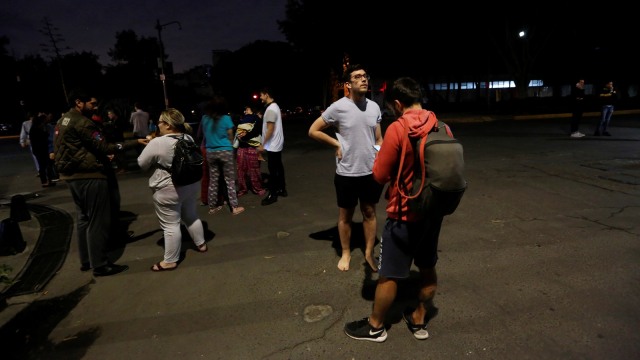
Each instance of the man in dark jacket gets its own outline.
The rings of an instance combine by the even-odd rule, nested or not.
[[[584,79],[579,79],[573,88],[571,94],[571,98],[573,102],[573,107],[571,124],[570,137],[573,138],[580,138],[585,136],[585,134],[579,131],[580,122],[581,122],[585,106],[585,83]]]
[[[67,182],[76,206],[77,216],[77,230],[79,253],[82,266],[81,271],[93,270],[93,276],[110,276],[127,270],[129,266],[112,264],[106,256],[105,248],[109,237],[111,221],[109,187],[105,168],[111,165],[104,160],[109,155],[135,145],[139,142],[135,140],[124,143],[107,143],[98,126],[89,118],[97,104],[91,97],[80,91],[70,93],[70,110],[61,117],[57,124],[54,138],[55,156],[55,163],[61,179]]]

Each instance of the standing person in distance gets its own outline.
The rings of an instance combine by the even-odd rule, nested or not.
[[[53,144],[50,137],[50,129],[47,123],[47,114],[43,113],[39,113],[32,121],[32,125],[29,132],[30,145],[33,153],[36,157],[39,167],[39,174],[42,187],[54,186],[56,184],[55,179],[57,176],[54,170],[54,163],[51,155],[54,153],[53,148]]]
[[[135,138],[144,139],[149,135],[149,123],[150,117],[149,113],[143,110],[141,103],[137,102],[133,105],[135,110],[130,117],[130,122],[133,126],[133,134]]]
[[[124,141],[124,129],[122,123],[118,114],[115,109],[107,109],[107,120],[103,124],[105,132],[106,137],[109,142],[120,142]],[[126,153],[116,154],[112,160],[117,168],[117,173],[126,173]]]
[[[585,102],[585,88],[584,90],[585,83],[584,79],[579,79],[575,85],[572,90],[571,96],[573,104],[572,118],[571,123],[570,138],[580,138],[586,136],[578,130],[581,122],[584,110]]]
[[[228,105],[226,99],[217,95],[205,106],[201,124],[205,140],[206,154],[206,160],[209,166],[209,185],[208,194],[209,214],[214,214],[223,209],[219,195],[221,188],[220,183],[221,175],[223,177],[232,214],[237,215],[243,212],[246,208],[239,206],[236,185],[236,166],[232,142],[234,137],[234,125],[231,117],[228,113]]]
[[[260,99],[265,107],[262,118],[263,122],[262,133],[262,143],[258,148],[259,152],[266,151],[267,157],[267,163],[269,174],[268,188],[269,192],[267,196],[261,201],[261,205],[265,206],[277,202],[278,197],[287,197],[288,193],[286,189],[285,172],[282,160],[282,152],[284,145],[284,134],[281,110],[274,98],[273,90],[266,87],[260,91]]]
[[[250,190],[260,196],[264,196],[266,192],[263,188],[257,148],[261,144],[262,120],[254,111],[251,105],[245,106],[244,115],[240,120],[236,132],[236,144],[235,142],[238,176],[238,197],[242,196]]]
[[[398,280],[409,278],[412,261],[420,271],[420,289],[415,309],[406,309],[403,314],[403,318],[415,338],[421,340],[428,338],[426,323],[426,316],[436,292],[437,278],[435,266],[438,259],[437,251],[439,235],[443,219],[442,215],[421,215],[410,210],[407,199],[399,194],[397,181],[398,173],[405,192],[409,192],[405,184],[413,184],[414,170],[415,149],[408,145],[403,161],[401,158],[404,141],[421,138],[428,130],[427,119],[436,115],[421,107],[422,92],[420,86],[415,80],[406,77],[395,80],[385,100],[392,108],[398,119],[389,125],[385,133],[384,140],[373,167],[373,178],[380,184],[390,183],[385,194],[387,218],[381,239],[379,262],[379,274],[372,311],[367,318],[345,324],[344,331],[349,337],[359,340],[382,342],[386,340],[385,317],[397,294]],[[409,125],[409,139],[406,139],[405,124]],[[446,131],[443,126],[439,131]],[[403,167],[399,168],[402,161]]]
[[[104,160],[111,154],[139,144],[136,140],[119,143],[107,143],[98,125],[90,119],[97,102],[81,90],[76,90],[69,95],[71,109],[61,117],[57,124],[54,138],[55,162],[61,180],[66,181],[76,206],[78,246],[82,272],[93,269],[93,276],[107,276],[117,274],[128,269],[128,266],[114,264],[108,258],[105,250],[109,238],[112,219],[110,200],[110,188],[106,171],[110,170],[111,164]]]
[[[352,223],[356,206],[360,201],[360,210],[362,214],[365,243],[365,259],[373,271],[378,271],[373,256],[377,228],[376,209],[383,187],[373,180],[372,170],[378,147],[382,144],[381,122],[382,116],[379,106],[373,101],[366,98],[369,84],[369,76],[361,65],[349,65],[345,71],[343,79],[349,91],[348,95],[331,104],[311,126],[308,133],[310,137],[335,149],[336,165],[336,172],[334,176],[334,183],[339,210],[338,229],[342,251],[338,266],[341,271],[349,271],[351,256],[351,245]],[[336,139],[324,132],[329,126],[335,130]]]
[[[604,135],[605,136],[611,136],[607,129],[611,120],[614,110],[614,106],[617,101],[617,94],[612,81],[608,81],[605,85],[599,92],[599,99],[601,103],[601,114],[599,122],[594,134],[596,136]]]
[[[29,151],[34,163],[37,175],[40,176],[40,172],[39,165],[38,161],[33,151],[29,137],[29,133],[35,116],[31,113],[27,113],[27,120],[24,120],[21,125],[21,130],[19,138],[19,143],[22,148],[29,147]]]
[[[156,263],[150,269],[155,272],[176,270],[180,258],[182,237],[180,225],[184,223],[199,252],[203,253],[208,250],[204,235],[203,225],[197,214],[197,202],[200,186],[199,182],[183,186],[174,186],[169,170],[173,160],[175,143],[179,140],[175,138],[183,135],[190,141],[194,141],[190,134],[192,130],[181,112],[176,109],[171,108],[161,111],[158,123],[159,136],[152,139],[140,139],[142,143],[146,145],[136,161],[142,170],[154,169],[149,179],[148,184],[151,190],[155,211],[164,235],[164,255],[163,260]]]

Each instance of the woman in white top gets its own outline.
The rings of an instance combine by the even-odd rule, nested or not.
[[[159,117],[158,126],[159,136],[147,141],[146,146],[137,159],[139,165],[144,171],[153,167],[153,172],[149,180],[149,186],[152,191],[155,210],[161,227],[164,233],[164,259],[151,267],[151,271],[163,271],[176,269],[179,262],[182,238],[180,228],[181,222],[184,223],[199,252],[204,252],[208,250],[204,237],[203,225],[197,214],[197,204],[200,188],[199,182],[184,186],[175,187],[171,179],[171,175],[166,169],[170,168],[174,154],[174,146],[177,139],[171,135],[179,135],[183,134],[192,141],[191,128],[185,121],[183,114],[176,109],[170,108],[163,111]]]

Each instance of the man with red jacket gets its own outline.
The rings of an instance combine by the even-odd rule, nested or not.
[[[432,300],[436,292],[437,278],[435,267],[438,258],[437,253],[438,240],[443,217],[439,215],[423,215],[410,211],[407,198],[401,196],[398,190],[397,176],[400,172],[400,187],[412,183],[414,175],[414,150],[412,146],[408,146],[403,160],[401,161],[403,142],[422,137],[431,127],[431,122],[436,121],[434,114],[421,107],[422,94],[420,86],[414,79],[404,77],[395,81],[386,100],[399,118],[388,126],[385,132],[384,139],[373,166],[373,178],[380,184],[390,183],[385,194],[387,218],[383,231],[380,248],[378,278],[372,314],[367,318],[345,324],[344,331],[349,337],[359,340],[382,342],[386,340],[387,334],[384,323],[386,314],[395,299],[398,279],[404,279],[409,277],[412,261],[418,267],[421,277],[417,308],[405,310],[403,317],[414,337],[419,340],[426,339],[429,335],[426,328],[427,312],[432,305]],[[407,140],[405,126],[409,127]]]

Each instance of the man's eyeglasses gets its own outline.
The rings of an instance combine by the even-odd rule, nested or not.
[[[357,75],[353,75],[352,78],[357,81],[364,79],[369,80],[370,80],[370,75],[366,74],[355,74]]]

